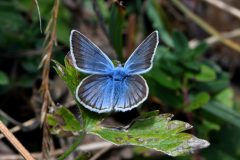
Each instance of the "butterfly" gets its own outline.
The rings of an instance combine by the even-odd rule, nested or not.
[[[138,106],[146,100],[148,95],[149,89],[147,84],[144,78],[139,75],[148,72],[152,68],[153,64],[153,60],[156,50],[158,43],[158,31],[153,32],[138,46],[125,63],[124,65],[120,64],[115,66],[106,54],[100,49],[90,40],[82,34],[76,30],[72,30],[70,37],[70,51],[74,67],[79,71],[90,75],[82,80],[79,84],[76,89],[75,95],[77,100],[86,108],[90,110],[98,113],[102,113],[114,111],[121,111],[123,112],[131,110]]]

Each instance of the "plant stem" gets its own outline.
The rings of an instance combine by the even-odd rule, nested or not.
[[[18,140],[8,129],[2,122],[1,120],[0,122],[0,130],[3,134],[9,141],[21,154],[26,160],[34,160],[34,159],[30,153],[26,149]]]
[[[57,160],[63,160],[67,157],[74,151],[75,151],[75,150],[79,145],[82,141],[83,137],[85,134],[83,133],[81,133],[79,137],[77,137],[75,141],[65,153],[59,157],[58,158]]]
[[[203,29],[210,34],[216,37],[224,44],[234,50],[240,53],[240,45],[231,40],[227,39],[224,38],[217,30],[207,23],[205,21],[195,14],[189,9],[185,6],[183,5],[181,1],[177,0],[172,0],[173,4],[187,16],[190,18]]]

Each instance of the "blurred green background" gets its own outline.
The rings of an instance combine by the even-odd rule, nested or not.
[[[208,148],[202,150],[192,155],[173,158],[154,151],[140,148],[128,148],[127,153],[132,153],[127,157],[122,156],[125,147],[112,148],[98,159],[179,159],[210,160],[214,159],[221,160],[240,160],[240,97],[239,86],[240,60],[239,31],[240,19],[227,11],[219,8],[204,0],[131,0],[127,1],[107,0],[60,0],[56,28],[57,45],[54,45],[52,59],[62,62],[69,49],[69,36],[72,28],[80,31],[95,43],[113,59],[118,59],[123,63],[140,42],[150,33],[155,30],[159,31],[160,41],[154,61],[154,67],[150,72],[144,75],[150,88],[150,95],[147,101],[141,107],[126,113],[116,113],[110,116],[116,123],[126,124],[143,112],[159,109],[161,113],[173,113],[176,119],[186,121],[195,127],[189,131],[200,138],[208,140],[211,144]],[[41,14],[42,33],[40,27],[40,23],[36,4],[34,0],[0,0],[0,112],[0,119],[6,123],[10,128],[16,125],[20,125],[31,118],[39,119],[42,101],[39,91],[42,78],[42,70],[39,66],[44,54],[44,48],[46,44],[44,32],[51,17],[54,1],[48,0],[38,1]],[[15,134],[30,152],[41,152],[42,130],[38,121],[34,123],[23,128]],[[66,87],[51,67],[50,72],[50,89],[54,102],[61,104],[70,103],[73,99]],[[16,154],[14,149],[9,145],[5,139],[0,139],[0,155]],[[240,8],[239,0],[225,0],[225,4]],[[54,136],[55,148],[61,148],[63,138]],[[96,141],[91,136],[85,143]],[[230,45],[225,38],[232,38]],[[216,32],[212,32],[211,27],[216,28]],[[237,47],[233,47],[232,43],[237,44]],[[211,26],[206,27],[205,23]],[[223,37],[218,37],[223,33]]]

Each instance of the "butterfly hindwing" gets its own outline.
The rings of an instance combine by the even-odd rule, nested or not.
[[[83,35],[79,32],[75,30],[71,30],[70,42],[70,46],[71,54],[73,59],[73,63],[76,69],[77,69],[82,72],[90,74],[104,74],[108,73],[114,68],[113,64],[106,54],[103,53],[96,45]]]
[[[104,75],[91,75],[86,78],[81,82],[77,88],[76,93],[77,100],[85,107],[92,111],[100,113],[109,112],[113,110],[120,111],[124,112],[132,109],[136,107],[146,100],[148,93],[148,87],[145,81],[141,76],[137,75],[130,76],[126,77],[123,81],[115,81],[108,76]]]
[[[124,112],[132,109],[138,106],[144,101],[145,101],[148,95],[148,87],[144,78],[138,75],[132,75],[134,76],[130,76],[126,77],[123,81],[116,81],[114,82],[113,99],[113,109],[116,111],[120,111]]]
[[[97,113],[110,112],[112,109],[112,97],[113,87],[112,79],[109,78],[109,76],[101,75],[91,75],[82,80],[76,90],[76,97],[79,102],[85,107],[92,111],[99,112]]]
[[[125,63],[124,68],[128,74],[133,75],[145,73],[151,69],[152,67],[153,59],[158,43],[158,32],[156,31],[154,31],[139,45]]]

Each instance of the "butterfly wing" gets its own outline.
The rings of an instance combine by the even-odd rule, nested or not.
[[[76,90],[76,97],[79,102],[85,107],[92,111],[100,113],[109,112],[112,110],[112,101],[113,83],[109,76],[103,75],[91,75],[82,80]]]
[[[138,106],[143,102],[145,101],[148,95],[148,87],[144,78],[138,75],[132,75],[134,76],[130,76],[126,77],[123,81],[114,81],[113,99],[112,104],[114,110],[116,111],[120,111],[124,112],[132,109]]]
[[[125,63],[124,68],[129,75],[133,75],[145,73],[151,69],[152,67],[153,59],[158,43],[158,31],[154,31],[139,45]]]
[[[103,113],[112,111],[112,110],[125,112],[139,106],[142,102],[146,100],[148,93],[148,87],[145,80],[139,75],[135,75],[127,77],[122,81],[113,81],[109,76],[103,75],[91,75],[86,78],[81,82],[77,88],[76,93],[76,97],[79,102],[85,107],[92,111],[99,113]]]
[[[75,68],[82,72],[89,74],[105,74],[110,72],[114,67],[113,63],[111,61],[107,56],[107,55],[102,52],[97,46],[82,34],[76,30],[72,30],[71,32],[70,39],[70,50],[73,61]]]

